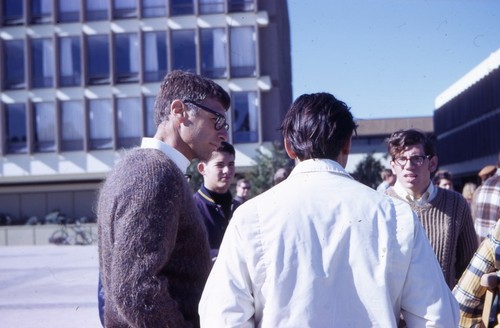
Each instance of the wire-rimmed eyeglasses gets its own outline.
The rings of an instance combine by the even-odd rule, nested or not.
[[[190,103],[212,114],[216,116],[215,123],[215,130],[219,130],[223,128],[227,130],[229,129],[229,126],[224,115],[222,115],[214,110],[211,109],[205,106],[191,100],[185,100],[182,102],[186,103]]]
[[[407,157],[403,157],[393,158],[393,161],[398,165],[402,167],[404,167],[408,161],[409,160],[413,165],[418,166],[422,166],[425,161],[425,160],[430,158],[432,156],[424,155],[414,155],[416,156]]]

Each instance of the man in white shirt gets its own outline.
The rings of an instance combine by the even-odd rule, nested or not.
[[[357,127],[347,105],[328,93],[301,95],[292,105],[281,126],[286,153],[298,163],[287,179],[260,195],[243,203],[235,213],[226,232],[217,259],[206,284],[199,307],[201,327],[397,327],[402,313],[409,327],[457,327],[459,313],[458,305],[447,286],[433,252],[418,220],[407,204],[390,198],[354,180],[345,170],[353,134]]]

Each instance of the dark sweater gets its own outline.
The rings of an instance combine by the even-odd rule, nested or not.
[[[193,203],[191,193],[183,174],[174,163],[163,152],[153,149],[136,149],[131,151],[119,162],[108,176],[101,190],[98,205],[99,260],[105,296],[105,327],[199,327],[197,308],[202,291],[211,266],[206,230]]]
[[[436,255],[441,267],[448,286],[452,289],[466,268],[478,246],[472,219],[469,207],[466,201],[461,195],[456,192],[447,190],[438,187],[436,197],[429,202],[426,206],[421,207],[411,203],[410,205],[419,218],[425,230],[431,245]],[[386,192],[389,196],[401,199],[391,186]]]

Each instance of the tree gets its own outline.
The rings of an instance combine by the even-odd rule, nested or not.
[[[356,166],[355,171],[351,175],[358,181],[374,189],[382,182],[380,175],[380,173],[384,167],[379,160],[374,158],[373,153],[366,155]]]
[[[257,155],[254,158],[256,165],[246,174],[246,178],[250,180],[252,186],[251,193],[252,197],[261,193],[272,187],[274,174],[279,168],[286,167],[293,167],[293,160],[290,159],[286,153],[283,147],[279,142],[275,141],[270,149],[261,148],[256,150]]]

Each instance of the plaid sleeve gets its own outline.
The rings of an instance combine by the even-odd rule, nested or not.
[[[460,318],[459,327],[471,327],[480,323],[486,289],[480,285],[480,279],[483,274],[492,272],[496,270],[494,265],[495,261],[494,246],[489,238],[483,241],[473,257],[466,270],[453,290],[453,293],[460,306]]]

